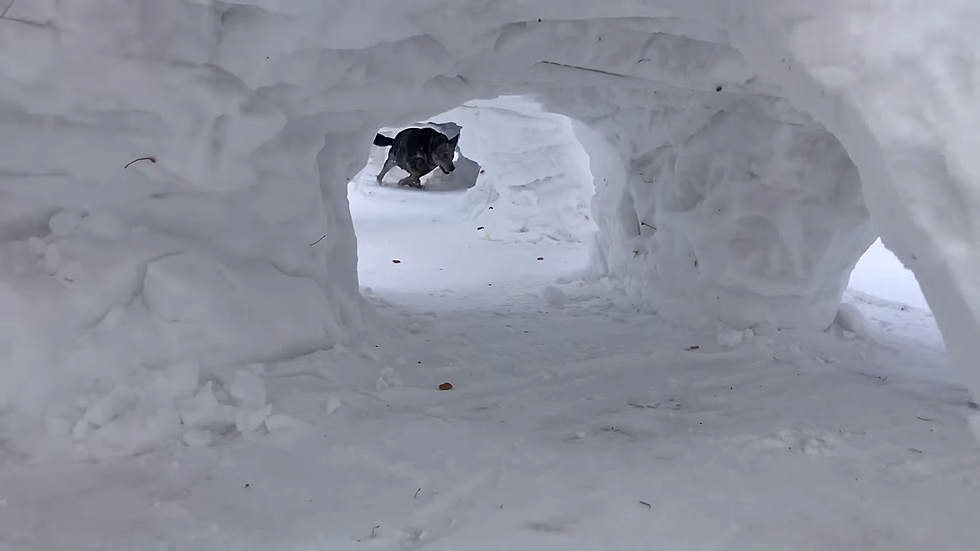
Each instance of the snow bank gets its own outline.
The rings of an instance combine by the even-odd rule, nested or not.
[[[738,328],[764,319],[791,326],[818,327],[832,323],[846,274],[873,237],[864,200],[886,245],[915,273],[942,329],[951,355],[980,395],[980,373],[974,362],[980,328],[980,264],[980,179],[977,63],[979,8],[974,0],[853,2],[793,0],[576,0],[550,3],[365,0],[358,2],[83,0],[8,3],[0,23],[0,194],[0,299],[9,315],[3,320],[0,395],[3,440],[29,454],[66,441],[96,454],[85,433],[66,430],[122,381],[138,389],[154,383],[150,373],[195,356],[206,370],[333,345],[358,326],[356,248],[344,186],[364,165],[375,129],[425,119],[473,99],[527,93],[591,128],[596,220],[600,228],[595,264],[665,312],[691,322],[717,317]],[[176,398],[167,398],[133,423],[171,429]]]

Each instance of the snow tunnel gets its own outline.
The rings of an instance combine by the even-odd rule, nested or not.
[[[448,138],[458,137],[454,161],[455,169],[448,175],[437,169],[422,177],[420,189],[398,185],[409,174],[396,166],[386,172],[383,182],[377,182],[390,152],[388,147],[372,147],[366,166],[353,178],[348,188],[348,197],[357,238],[359,283],[365,293],[426,293],[434,301],[462,291],[505,284],[532,285],[519,268],[531,268],[533,273],[554,276],[556,270],[571,269],[578,274],[587,267],[587,246],[598,228],[592,219],[591,202],[595,192],[589,159],[577,134],[574,120],[546,110],[541,104],[526,96],[506,96],[487,100],[473,100],[430,119],[412,123],[408,128],[435,128]],[[506,274],[489,272],[483,262],[496,266],[511,265]],[[392,138],[406,128],[379,128],[381,134]]]
[[[559,3],[362,0],[356,12],[339,2],[91,0],[84,2],[8,2],[0,24],[0,109],[7,127],[0,152],[7,273],[1,289],[6,307],[27,314],[3,321],[10,345],[0,407],[31,414],[56,401],[65,387],[112,378],[138,366],[168,364],[194,357],[207,362],[248,362],[299,354],[342,342],[361,325],[356,243],[345,187],[364,167],[377,128],[412,124],[476,99],[532,93],[547,109],[578,121],[595,180],[593,268],[620,281],[630,294],[680,323],[719,321],[738,328],[763,324],[821,330],[833,322],[850,269],[877,235],[916,275],[941,329],[950,356],[975,394],[980,395],[980,372],[975,363],[980,325],[980,205],[978,59],[980,37],[958,22],[978,17],[972,2],[858,4],[799,0],[581,0]],[[18,387],[37,364],[70,367],[49,380]]]

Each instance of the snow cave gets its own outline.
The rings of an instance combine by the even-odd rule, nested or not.
[[[866,12],[840,3],[679,1],[548,4],[505,3],[481,16],[468,7],[438,1],[420,5],[378,1],[348,17],[337,17],[332,3],[230,4],[103,0],[74,4],[13,2],[4,13],[4,103],[9,129],[3,155],[7,236],[44,257],[44,270],[69,286],[5,287],[6,301],[14,311],[42,299],[63,308],[56,321],[40,313],[5,321],[9,335],[48,333],[53,340],[103,321],[143,316],[126,308],[139,293],[156,319],[181,322],[165,330],[169,343],[146,346],[137,363],[262,361],[340,343],[361,324],[354,235],[344,185],[364,167],[374,132],[384,125],[406,125],[479,98],[532,93],[549,109],[577,120],[596,184],[594,268],[619,279],[632,295],[685,324],[717,320],[739,329],[763,323],[821,330],[833,323],[850,269],[877,236],[915,273],[936,316],[950,356],[974,392],[980,391],[980,373],[973,362],[980,312],[976,235],[977,165],[970,154],[977,117],[969,74],[940,82],[929,75],[966,68],[974,39],[947,15],[910,27],[891,4]],[[16,382],[31,361],[66,363],[46,345],[14,345],[7,377]],[[4,406],[27,412],[51,389],[37,389],[38,397],[5,384]],[[120,323],[111,340],[144,339],[152,321]],[[899,54],[941,31],[945,37],[927,50],[936,58],[904,59]],[[234,348],[220,343],[235,333],[263,335]],[[125,24],[104,25],[99,19],[110,10]],[[236,282],[232,288],[215,289],[225,275]],[[282,308],[291,301],[316,307],[299,310]],[[274,289],[276,300],[261,300],[265,288]],[[40,243],[49,226],[55,242]]]

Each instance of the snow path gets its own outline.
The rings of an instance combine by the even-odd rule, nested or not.
[[[0,469],[0,549],[89,550],[496,550],[500,549],[825,550],[969,550],[979,541],[980,455],[964,420],[970,397],[954,380],[929,314],[853,291],[847,298],[869,317],[870,337],[786,334],[760,335],[732,347],[720,346],[718,335],[683,332],[629,307],[601,283],[587,284],[575,276],[587,257],[585,247],[493,242],[483,238],[454,210],[461,195],[374,188],[363,180],[350,192],[359,239],[362,284],[369,286],[374,329],[359,346],[330,350],[269,367],[263,375],[275,413],[290,415],[292,427],[261,436],[217,442],[209,448],[180,447],[98,464],[29,465],[7,455]],[[565,302],[543,301],[542,290],[551,285]],[[449,392],[435,390],[446,380],[456,387]]]

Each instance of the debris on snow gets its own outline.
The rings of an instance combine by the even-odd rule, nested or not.
[[[137,158],[131,161],[124,166],[124,169],[128,168],[133,164],[140,161],[149,161],[153,163],[157,162],[156,158],[149,156],[145,157],[143,157]]]

